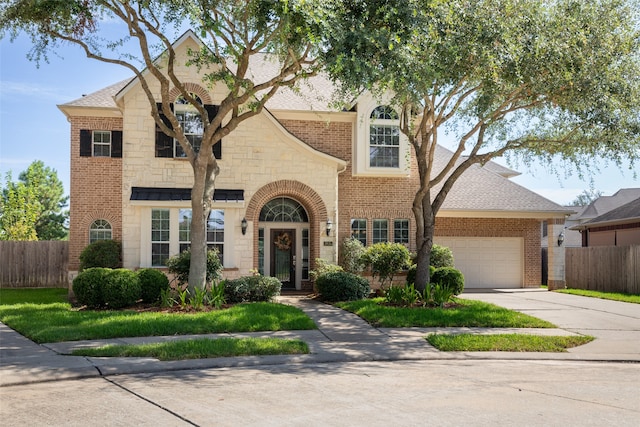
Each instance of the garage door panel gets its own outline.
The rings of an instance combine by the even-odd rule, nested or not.
[[[448,247],[452,250],[456,267],[465,275],[465,288],[517,288],[522,286],[523,280],[523,238],[488,238],[466,237],[435,237],[434,240],[436,244]]]

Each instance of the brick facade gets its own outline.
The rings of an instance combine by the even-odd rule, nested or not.
[[[71,118],[71,158],[70,177],[71,181],[70,198],[69,271],[73,271],[79,269],[79,256],[81,252],[89,243],[89,228],[93,221],[100,219],[108,220],[112,227],[112,236],[114,240],[122,241],[122,159],[107,157],[80,157],[80,129],[109,131],[122,130],[122,118],[84,117]]]

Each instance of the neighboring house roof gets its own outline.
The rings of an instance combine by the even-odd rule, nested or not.
[[[640,222],[640,197],[632,201],[617,208],[611,210],[606,213],[581,224],[571,227],[575,230],[582,230],[595,227],[626,224],[631,223]]]
[[[640,188],[628,188],[624,189],[621,189],[611,196],[602,196],[587,205],[581,215],[576,218],[579,222],[583,223],[606,213],[640,197]]]

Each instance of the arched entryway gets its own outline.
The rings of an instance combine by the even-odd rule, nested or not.
[[[327,211],[325,203],[318,193],[312,188],[298,181],[289,180],[273,181],[262,187],[251,197],[246,210],[246,220],[252,224],[253,252],[254,268],[262,274],[272,275],[271,261],[272,249],[276,247],[276,241],[281,247],[286,248],[288,239],[295,243],[295,274],[292,275],[293,281],[288,283],[291,289],[312,290],[312,283],[309,277],[309,272],[314,266],[314,260],[319,257],[320,249],[321,230],[326,227]],[[286,238],[281,231],[272,233],[272,230],[290,230],[295,229],[295,241],[291,235]],[[283,204],[283,199],[291,200]]]
[[[259,249],[258,270],[262,274],[278,278],[282,283],[283,289],[300,289],[301,281],[309,279],[309,217],[305,209],[300,202],[288,197],[276,197],[267,202],[260,211],[258,229],[258,239]]]

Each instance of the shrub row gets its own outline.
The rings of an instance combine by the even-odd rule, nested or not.
[[[256,275],[252,276],[246,276],[231,280],[223,281],[225,298],[228,303],[255,302],[270,301],[281,293],[281,283],[277,278],[267,276]]]
[[[359,300],[368,297],[370,290],[369,282],[364,278],[355,274],[344,271],[335,271],[319,275],[315,283],[318,291],[323,300],[331,302]]]
[[[103,308],[118,309],[132,305],[141,299],[146,302],[153,303],[159,299],[161,291],[169,287],[168,279],[162,272],[152,269],[142,269],[135,272],[125,269],[114,269],[98,267],[84,269],[73,281],[72,287],[78,303],[89,308]]]

